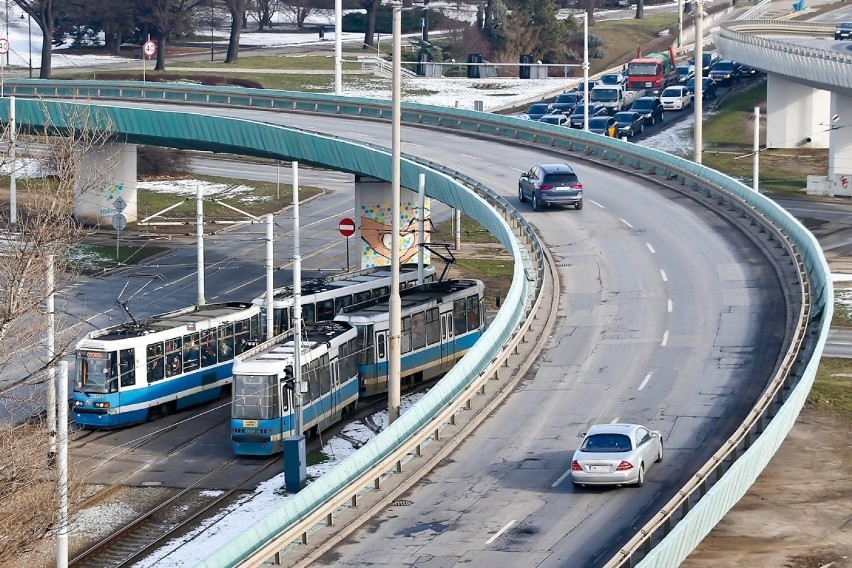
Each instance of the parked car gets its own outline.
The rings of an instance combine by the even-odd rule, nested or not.
[[[568,127],[569,125],[569,120],[568,116],[560,113],[554,114],[548,114],[539,119],[538,122]]]
[[[570,126],[573,128],[583,128],[584,124],[585,105],[579,103],[570,116]],[[589,118],[605,115],[607,114],[607,109],[599,103],[589,103]]]
[[[702,99],[711,99],[716,98],[718,86],[716,82],[709,78],[703,78],[702,83]],[[693,77],[686,85],[688,90],[694,97],[695,83],[695,78]]]
[[[573,205],[575,209],[580,210],[583,206],[583,187],[572,167],[563,163],[535,165],[527,172],[520,176],[518,184],[518,196],[521,203],[531,200],[533,210],[540,211],[544,206],[555,205]]]
[[[545,102],[538,102],[532,104],[521,117],[536,121],[540,119],[544,115],[548,114],[549,104],[551,103]]]
[[[836,24],[836,28],[834,34],[834,40],[848,40],[852,39],[852,22],[842,22]]]
[[[690,78],[694,76],[695,68],[693,64],[688,63],[684,63],[677,66],[678,76],[678,84],[685,84]]]
[[[647,96],[637,99],[629,110],[637,112],[644,117],[645,125],[654,125],[658,122],[662,122],[664,117],[664,109],[662,103],[658,97]]]
[[[565,115],[570,115],[578,104],[582,104],[583,100],[582,93],[574,92],[567,92],[559,95],[556,98],[549,106],[548,110],[549,114],[561,113]]]
[[[721,60],[712,67],[709,74],[709,79],[710,79],[717,83],[730,85],[741,80],[741,65],[735,61],[729,60]]]
[[[675,86],[670,86],[663,90],[660,97],[661,104],[665,110],[682,110],[688,108],[692,101],[692,95],[684,84]]]
[[[611,137],[617,137],[618,133],[618,129],[616,121],[613,116],[599,116],[597,117],[590,118],[589,123],[589,132],[600,134]]]
[[[631,138],[638,134],[642,133],[644,129],[645,120],[643,115],[635,111],[623,111],[615,114],[613,117],[616,123],[619,137],[624,137]]]
[[[584,439],[579,448],[574,452],[571,464],[571,474],[572,482],[575,486],[598,485],[633,485],[640,487],[644,484],[646,471],[652,464],[663,461],[663,441],[661,433],[637,424],[614,423],[593,425],[584,435]]]

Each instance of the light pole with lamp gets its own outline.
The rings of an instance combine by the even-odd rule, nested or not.
[[[589,129],[589,60],[588,53],[589,49],[588,36],[588,12],[583,12],[582,14],[584,19],[583,28],[584,41],[583,68],[584,116],[583,130],[588,133]]]
[[[210,43],[211,49],[210,54],[211,52],[210,58],[211,57],[210,61],[213,62],[214,60],[214,7],[213,0],[210,0]]]
[[[27,13],[28,23],[28,37],[29,59],[29,78],[32,78],[32,58],[31,35],[31,16]],[[25,15],[22,13],[20,17],[23,21]]]
[[[698,164],[702,164],[702,154],[703,134],[702,130],[703,110],[703,0],[697,0],[696,4],[695,25],[695,47],[694,52],[695,70],[694,93],[693,101],[695,121],[694,130],[694,161]]]
[[[393,35],[392,142],[391,237],[391,289],[389,301],[389,346],[388,369],[388,424],[392,423],[400,416],[401,344],[401,305],[399,272],[400,256],[400,192],[401,140],[400,128],[401,122],[401,7],[399,3],[393,3]]]

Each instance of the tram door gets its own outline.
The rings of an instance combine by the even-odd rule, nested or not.
[[[276,451],[283,451],[284,444],[284,440],[294,434],[295,418],[293,413],[294,407],[293,389],[288,387],[287,381],[280,381],[280,388],[281,404],[279,407],[282,419],[280,423],[284,429],[282,432],[281,438],[278,442],[278,447]]]
[[[443,365],[450,358],[454,355],[454,347],[453,316],[452,312],[441,314],[441,341],[440,348],[441,364]]]
[[[386,390],[389,372],[388,364],[387,341],[387,332],[383,331],[376,332],[375,349],[375,376],[382,389]],[[383,373],[380,369],[384,369]]]
[[[341,402],[339,384],[339,377],[338,358],[330,361],[329,365],[330,379],[330,387],[331,413],[328,420],[330,424],[336,422],[339,416]]]

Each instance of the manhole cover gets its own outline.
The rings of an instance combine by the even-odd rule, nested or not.
[[[391,506],[409,506],[413,504],[413,502],[409,500],[399,499],[401,500],[392,501]]]

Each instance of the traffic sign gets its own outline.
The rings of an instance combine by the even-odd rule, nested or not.
[[[355,232],[355,223],[352,219],[348,218],[343,218],[339,223],[339,230],[342,235],[347,237],[352,236]]]
[[[127,205],[126,200],[125,202],[121,196],[119,196],[113,203],[114,206],[116,210],[120,213],[124,211],[126,209]]]
[[[10,50],[10,46],[9,42],[7,38],[0,38],[0,55],[4,55],[8,53]]]
[[[127,225],[127,219],[122,213],[118,213],[112,216],[112,225],[117,231],[121,231],[125,229]]]
[[[145,57],[151,57],[155,55],[157,51],[157,47],[155,42],[148,40],[143,45],[143,53]]]

